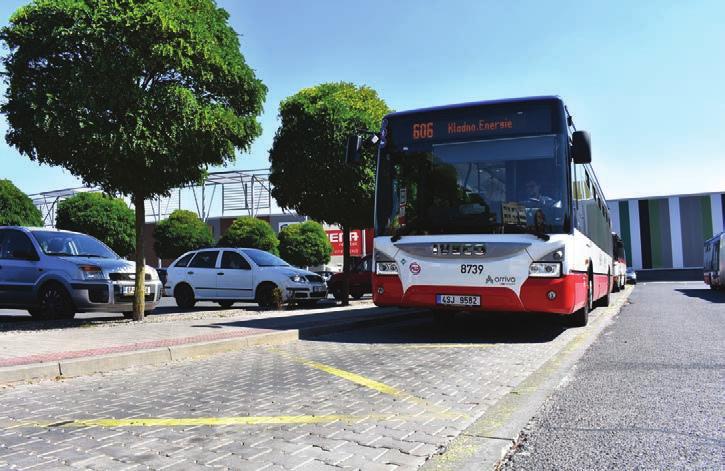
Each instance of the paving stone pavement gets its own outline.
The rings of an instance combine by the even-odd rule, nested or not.
[[[431,456],[440,451],[488,408],[567,344],[581,329],[564,329],[553,317],[481,315],[461,317],[444,330],[426,318],[336,334],[276,347],[254,347],[197,361],[141,368],[56,382],[48,381],[0,390],[0,469],[160,469],[317,470],[334,469],[415,470]],[[170,419],[169,423],[141,426],[120,426],[117,422],[99,423],[90,419],[139,419]],[[211,425],[211,419],[248,418],[247,424]],[[175,419],[195,419],[199,422],[177,423]],[[601,315],[594,311],[592,321]]]

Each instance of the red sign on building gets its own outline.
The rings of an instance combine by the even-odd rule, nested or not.
[[[365,230],[352,230],[350,233],[350,256],[361,257],[372,251],[373,235],[372,228]],[[326,231],[329,240],[333,248],[332,256],[342,256],[344,252],[343,235],[343,230],[331,229]]]

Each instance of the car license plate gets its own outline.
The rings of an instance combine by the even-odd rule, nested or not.
[[[124,296],[133,296],[135,293],[135,286],[124,286],[122,287],[121,288],[121,294]],[[150,295],[151,293],[151,286],[146,286],[144,290],[144,291],[146,295]]]
[[[325,286],[313,286],[313,292],[322,292],[326,290]]]
[[[436,304],[444,305],[461,306],[480,306],[481,304],[480,296],[461,295],[457,295],[437,294],[436,297]]]

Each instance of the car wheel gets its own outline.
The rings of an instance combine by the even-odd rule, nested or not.
[[[365,293],[359,290],[351,290],[350,295],[354,300],[358,300],[362,298],[364,294]]]
[[[234,301],[219,301],[218,303],[220,306],[221,307],[225,309],[228,309],[232,307],[234,303]]]
[[[319,300],[315,299],[314,300],[310,300],[302,301],[299,302],[300,306],[305,307],[313,307],[317,305]]]
[[[72,319],[75,315],[75,308],[69,294],[64,287],[57,283],[49,283],[41,289],[39,298],[40,306],[37,310],[33,309],[30,313],[36,317],[43,319]]]
[[[196,304],[196,300],[193,291],[191,287],[185,284],[184,284],[177,287],[174,292],[174,295],[176,303],[179,307],[187,309],[192,308]]]
[[[257,288],[256,300],[259,307],[264,308],[269,308],[278,307],[277,304],[279,304],[275,298],[275,294],[274,292],[277,287],[276,285],[270,283],[268,284],[263,284]]]
[[[335,300],[338,301],[342,301],[343,297],[342,292],[340,289],[336,289],[332,291],[332,294]]]

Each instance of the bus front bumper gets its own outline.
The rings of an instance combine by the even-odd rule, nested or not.
[[[397,276],[373,276],[373,302],[379,306],[401,306],[405,307],[450,308],[436,304],[436,295],[443,294],[474,296],[480,296],[481,307],[464,307],[468,311],[534,312],[544,312],[560,314],[571,314],[585,305],[587,284],[586,274],[570,274],[559,278],[529,278],[523,283],[519,296],[513,289],[506,287],[482,287],[435,285],[413,285],[404,294],[400,280]]]

